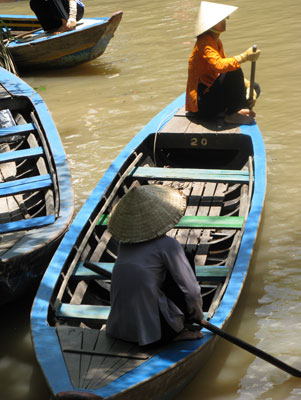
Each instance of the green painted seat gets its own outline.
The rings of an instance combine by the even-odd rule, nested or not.
[[[234,229],[241,229],[244,221],[244,217],[240,216],[183,216],[179,222],[174,228],[193,229],[211,228],[214,229],[223,229],[227,228]],[[97,224],[100,225],[107,225],[108,219],[108,215],[102,215]]]

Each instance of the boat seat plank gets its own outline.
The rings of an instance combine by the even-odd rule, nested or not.
[[[29,219],[25,219],[6,223],[0,225],[0,234],[11,232],[13,232],[37,228],[54,223],[55,221],[55,216],[53,215],[49,215],[47,216],[37,217]]]
[[[42,147],[36,147],[32,148],[20,150],[2,153],[0,153],[0,163],[3,163],[12,161],[16,161],[24,159],[35,158],[42,156],[43,156],[44,152]]]
[[[56,316],[59,318],[71,319],[80,320],[97,320],[104,323],[107,321],[109,314],[110,310],[110,306],[93,305],[89,305],[83,304],[78,305],[66,303],[61,303],[57,311],[56,312]]]
[[[110,306],[90,305],[82,305],[84,304],[79,305],[62,303],[56,313],[56,317],[62,317],[70,319],[83,319],[81,320],[90,319],[96,319],[104,322],[107,320],[110,310]]]
[[[205,266],[195,266],[197,281],[210,280],[221,280],[225,278],[230,270],[225,266],[209,266],[203,265]],[[85,280],[94,279],[103,279],[100,274],[89,269],[84,266],[82,262],[78,264],[78,266],[74,272],[73,277]],[[112,272],[114,263],[93,262],[95,263],[92,263],[104,269],[108,272]]]
[[[77,277],[81,279],[91,279],[89,278],[96,279],[102,279],[107,278],[103,276],[99,273],[90,269],[85,267],[83,262],[79,262],[73,273],[72,277]],[[111,274],[113,269],[114,263],[98,262],[93,262],[94,265],[103,269],[109,273]]]
[[[188,216],[184,215],[175,227],[176,228],[189,229],[196,228],[201,228],[224,229],[228,228],[237,229],[241,229],[243,225],[244,219],[242,216]],[[100,225],[107,225],[108,219],[108,215],[102,215],[99,220],[97,224]]]
[[[239,216],[183,216],[175,227],[178,228],[185,228],[189,229],[194,228],[202,228],[223,229],[228,228],[241,229],[243,225],[244,218]]]
[[[148,167],[136,167],[130,172],[130,176],[135,179],[162,180],[192,181],[201,181],[224,182],[237,182],[242,183],[249,182],[249,174],[247,170],[208,170],[194,169],[172,168]]]
[[[16,125],[15,125],[3,128],[0,128],[0,137],[4,137],[17,134],[26,134],[35,130],[35,126],[31,123],[26,123],[28,124]]]
[[[9,196],[27,192],[41,190],[52,186],[52,180],[50,174],[46,174],[42,175],[39,175],[27,178],[24,178],[0,183],[0,197]]]

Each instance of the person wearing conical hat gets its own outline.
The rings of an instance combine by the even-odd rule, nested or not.
[[[146,345],[160,341],[165,342],[184,339],[199,339],[203,336],[199,329],[195,331],[189,331],[184,328],[184,321],[199,322],[203,319],[202,302],[199,285],[182,247],[178,241],[166,235],[169,230],[174,227],[183,215],[186,205],[186,200],[178,191],[162,185],[146,185],[135,187],[125,194],[113,209],[110,215],[108,223],[108,229],[112,236],[119,241],[118,255],[113,268],[110,297],[111,301],[111,308],[106,327],[106,332],[109,336],[141,345]]]
[[[260,50],[253,51],[251,47],[239,55],[231,57],[226,57],[220,36],[226,29],[226,19],[238,8],[233,6],[210,2],[202,1],[200,7],[196,26],[195,35],[197,38],[194,48],[189,58],[188,75],[186,94],[186,111],[190,112],[205,118],[213,118],[219,115],[224,115],[225,123],[252,124],[256,113],[250,109],[255,103],[249,104],[247,98],[247,91],[248,81],[244,79],[241,64],[247,61],[256,61],[260,54]],[[253,97],[254,100],[259,94],[259,86],[256,84]]]

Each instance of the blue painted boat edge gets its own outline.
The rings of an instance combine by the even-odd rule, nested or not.
[[[58,132],[46,104],[36,91],[20,78],[5,69],[0,68],[0,78],[3,85],[13,96],[18,97],[23,96],[27,97],[32,103],[37,112],[37,116],[40,120],[41,124],[44,128],[46,133],[45,138],[48,142],[50,147],[56,169],[60,195],[60,208],[58,217],[54,223],[34,231],[35,235],[43,234],[51,239],[50,235],[56,232],[59,232],[70,224],[74,209],[74,197],[72,187],[71,176],[66,155]],[[22,252],[26,254],[26,248],[22,248]]]
[[[224,315],[230,315],[233,304],[233,297],[237,302],[244,285],[255,243],[261,218],[265,198],[266,188],[266,159],[265,148],[262,136],[257,125],[242,125],[241,128],[242,133],[248,135],[252,138],[254,153],[254,187],[251,207],[246,224],[241,244],[229,284],[218,309],[211,321],[211,323],[222,328],[227,321]]]
[[[71,390],[72,388],[66,368],[63,362],[57,337],[53,332],[54,328],[47,326],[47,316],[48,304],[51,294],[51,289],[55,284],[60,270],[79,235],[82,227],[87,221],[91,212],[96,206],[99,199],[124,161],[138,144],[146,138],[149,133],[156,131],[159,125],[163,127],[168,121],[184,103],[186,94],[182,94],[173,102],[151,120],[131,141],[118,156],[101,179],[75,219],[69,231],[65,236],[48,269],[42,282],[32,309],[32,329],[33,341],[38,359],[44,371],[56,363],[61,366],[60,381],[53,375],[46,377],[52,381],[48,383],[55,393],[65,390]],[[153,376],[153,370],[159,372],[171,367],[174,363],[189,355],[198,350],[210,340],[213,335],[205,329],[202,341],[192,341],[175,343],[159,355],[154,357],[135,369],[135,372],[129,372],[108,385],[92,392],[106,398],[111,396]],[[225,312],[233,309],[233,300],[231,296],[235,293],[240,294],[244,280],[240,279],[240,285],[233,285],[225,294],[227,301],[223,301],[223,311],[214,323],[221,326],[224,320]],[[43,337],[51,338],[49,345],[54,349],[58,349],[52,351],[53,357],[50,361],[43,356],[44,343],[39,340],[35,341],[35,334],[39,331],[43,331]],[[244,244],[241,248],[241,256],[242,261],[234,274],[239,274],[243,269],[245,276],[251,255]],[[254,243],[256,235],[249,217],[245,228],[250,230],[250,238]],[[259,209],[252,218],[256,225],[256,233],[259,222]],[[259,147],[259,139],[260,133],[257,128],[257,147],[254,151]],[[247,133],[253,138],[255,127]],[[255,169],[255,175],[260,174],[260,170]],[[256,202],[259,207],[260,201],[260,195]]]

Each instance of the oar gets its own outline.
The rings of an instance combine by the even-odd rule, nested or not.
[[[256,61],[252,61],[251,66],[250,84],[249,95],[249,102],[252,102],[253,98],[254,87],[255,79],[255,75]],[[255,53],[257,49],[257,47],[255,44],[253,47],[253,52]],[[249,108],[252,109],[252,107]]]
[[[260,358],[268,362],[290,374],[296,377],[301,378],[301,371],[294,368],[290,366],[278,359],[269,354],[246,342],[245,342],[238,338],[231,335],[231,334],[227,333],[209,322],[204,320],[202,320],[200,324],[203,327],[223,338],[238,346]]]

